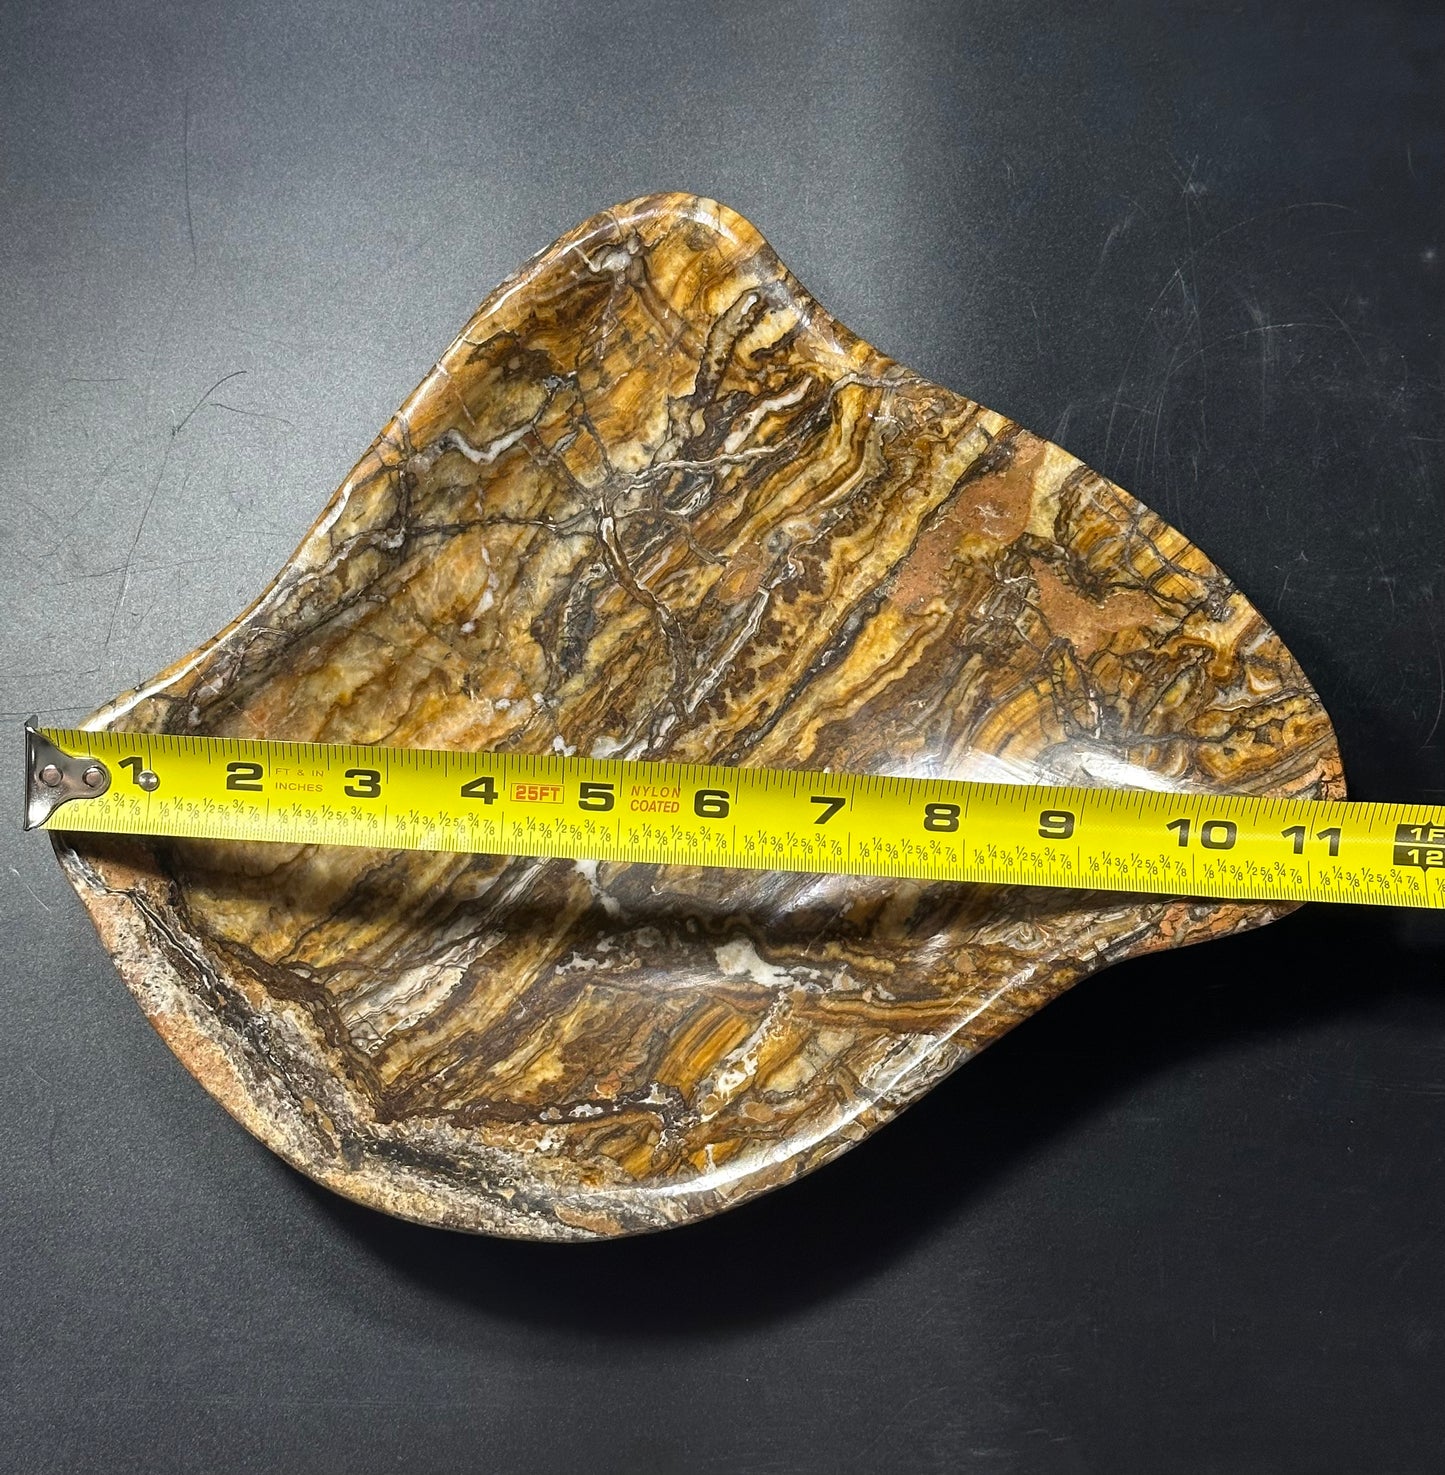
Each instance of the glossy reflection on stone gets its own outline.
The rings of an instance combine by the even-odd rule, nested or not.
[[[1205,556],[1126,493],[1005,418],[904,370],[846,331],[810,298],[746,221],[707,199],[659,195],[596,216],[495,292],[358,464],[271,588],[218,638],[94,716],[91,725],[219,735],[643,757],[863,771],[1340,796],[1336,743],[1316,696],[1277,636]],[[128,984],[179,1058],[244,1124],[305,1173],[367,1204],[434,1224],[546,1239],[614,1235],[686,1222],[792,1180],[868,1134],[953,1068],[1085,974],[1114,960],[1258,924],[1279,909],[1169,899],[496,858],[60,837],[56,847]]]

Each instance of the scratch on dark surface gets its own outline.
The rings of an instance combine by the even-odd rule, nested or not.
[[[1195,350],[1183,358],[1171,361],[1166,371],[1167,375],[1189,366],[1207,354],[1225,345],[1249,339],[1262,334],[1272,334],[1279,331],[1305,328],[1333,332],[1333,324],[1303,320],[1264,322],[1254,327],[1220,335],[1205,341],[1201,341]],[[1127,405],[1127,401],[1120,398],[1115,403]],[[1278,350],[1276,346],[1273,351],[1277,360]],[[1119,390],[1122,397],[1123,384]]]
[[[1245,309],[1254,325],[1254,332],[1261,336],[1259,389],[1260,407],[1260,429],[1264,430],[1268,417],[1269,382],[1277,361],[1278,351],[1273,335],[1277,326],[1270,322],[1259,297],[1249,293],[1243,293],[1242,298]]]
[[[295,428],[294,422],[285,417],[273,413],[258,411],[236,406],[224,402],[212,401],[208,408],[221,410],[247,417],[274,421],[293,429]]]
[[[167,438],[159,472],[153,483],[135,532],[124,559],[124,574],[110,616],[103,648],[108,653],[118,613],[127,593],[135,554],[151,510],[164,478],[168,464],[175,433],[173,429],[172,436]]]
[[[1382,556],[1377,545],[1372,542],[1370,551],[1375,561],[1378,571],[1378,578],[1370,582],[1382,584],[1386,589],[1389,598],[1392,615],[1397,613],[1397,605],[1395,595],[1395,578],[1389,573]]]
[[[59,1121],[59,1113],[54,1103],[55,1083],[40,1073],[30,1061],[26,1060],[23,1066],[37,1088],[37,1097],[46,1112],[46,1159],[49,1166],[54,1167],[55,1159],[55,1143]]]
[[[1109,229],[1100,251],[1094,274],[1095,280],[1103,268],[1106,260],[1116,241],[1131,228],[1140,211],[1138,202],[1131,200],[1128,209]]]
[[[52,665],[35,670],[12,671],[5,674],[0,680],[18,681],[43,680],[60,675],[88,678],[98,674],[99,666],[81,671],[69,669],[58,669]]]
[[[91,710],[87,704],[72,703],[59,705],[48,705],[45,710],[51,715],[57,717],[72,714],[79,715]],[[34,714],[35,706],[32,702],[23,708],[0,711],[0,719],[9,720],[25,720]]]
[[[30,895],[43,910],[48,913],[53,910],[25,879],[17,867],[12,865],[7,868],[20,884]]]
[[[188,88],[183,95],[183,173],[185,211],[193,273],[197,267],[197,249],[193,221],[190,178],[189,155],[190,94]]]
[[[1187,320],[1183,340],[1176,345],[1162,384],[1150,397],[1151,406],[1177,372],[1198,362],[1201,366],[1200,417],[1200,443],[1207,443],[1208,427],[1203,415],[1203,399],[1208,394],[1207,355],[1219,344],[1258,333],[1265,334],[1268,349],[1278,356],[1278,346],[1270,337],[1277,329],[1304,325],[1296,323],[1260,322],[1242,335],[1230,334],[1205,341],[1199,287],[1199,260],[1225,239],[1270,218],[1303,211],[1322,210],[1359,214],[1355,206],[1328,200],[1308,200],[1257,212],[1196,240],[1191,205],[1209,192],[1197,179],[1198,156],[1188,163],[1173,157],[1172,164],[1180,184],[1179,197],[1184,209],[1185,253],[1156,294],[1142,318],[1125,359],[1106,424],[1103,459],[1106,463],[1114,446],[1119,411],[1138,408],[1125,396],[1142,343],[1177,284],[1181,295],[1181,306]],[[1125,227],[1121,225],[1109,233],[1099,263]],[[1140,414],[1154,414],[1157,423],[1160,409],[1140,408]],[[1194,350],[1179,357],[1193,338]],[[1133,433],[1122,438],[1126,450]]]
[[[128,569],[131,574],[151,575],[212,566],[219,564],[234,564],[235,554],[223,554],[203,558],[187,556],[178,559],[141,565],[123,562],[104,568],[88,571],[71,578],[53,581],[51,588],[62,588],[89,583],[100,579],[123,575]],[[249,528],[244,536],[247,543],[255,543]],[[234,542],[241,539],[233,538],[220,540]]]
[[[1125,404],[1124,395],[1133,363],[1144,335],[1176,281],[1188,297],[1188,287],[1183,278],[1184,263],[1180,263],[1159,290],[1146,312],[1133,339],[1113,401],[1105,434],[1104,457],[1107,461],[1113,438],[1114,427],[1118,411]]]
[[[1372,370],[1372,366],[1367,358],[1357,337],[1337,310],[1329,303],[1320,298],[1315,299],[1336,321],[1360,360],[1367,372]]]
[[[1422,750],[1431,745],[1445,712],[1445,665],[1436,631],[1432,621],[1430,628],[1431,637],[1437,665],[1437,679],[1438,695],[1437,708],[1432,724],[1421,745]]]
[[[1197,154],[1190,161],[1188,176],[1181,187],[1181,200],[1184,212],[1187,247],[1187,262],[1193,291],[1185,290],[1191,312],[1194,336],[1199,346],[1200,372],[1202,385],[1198,400],[1199,443],[1201,450],[1208,447],[1208,427],[1206,409],[1209,388],[1208,361],[1205,352],[1203,323],[1200,308],[1199,262],[1194,235],[1190,201],[1206,193],[1206,187],[1195,179],[1198,162]],[[1156,447],[1159,421],[1156,415],[1155,433]]]
[[[1359,214],[1357,207],[1334,201],[1317,200],[1301,202],[1256,212],[1228,226],[1222,228],[1200,242],[1199,251],[1205,251],[1230,235],[1278,215],[1288,215],[1298,211],[1315,209],[1336,210],[1353,214]]]
[[[180,421],[172,427],[171,434],[172,438],[176,437],[194,415],[207,401],[212,393],[223,384],[237,377],[244,375],[247,371],[243,369],[238,369],[223,376],[211,385]]]

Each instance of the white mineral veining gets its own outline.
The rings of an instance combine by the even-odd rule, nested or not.
[[[610,917],[619,918],[622,913],[621,905],[617,898],[605,891],[598,880],[599,861],[595,859],[579,859],[573,861],[574,868],[585,880],[592,895]]]
[[[761,957],[750,939],[743,937],[715,947],[714,951],[718,965],[727,977],[749,977],[755,982],[767,988],[794,982],[787,970],[771,964]]]

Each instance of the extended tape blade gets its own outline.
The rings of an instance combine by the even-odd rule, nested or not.
[[[543,755],[481,753],[27,727],[26,824],[53,830],[568,858],[587,861],[725,867],[1286,902],[1317,900],[1425,907],[1445,906],[1445,807],[1278,799],[1258,796],[979,783],[915,776],[851,774]]]

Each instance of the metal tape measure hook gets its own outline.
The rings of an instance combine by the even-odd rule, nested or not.
[[[99,760],[89,756],[72,756],[57,747],[36,728],[37,716],[25,722],[26,760],[23,828],[27,831],[44,825],[57,808],[72,799],[98,797],[110,787],[109,769]]]

